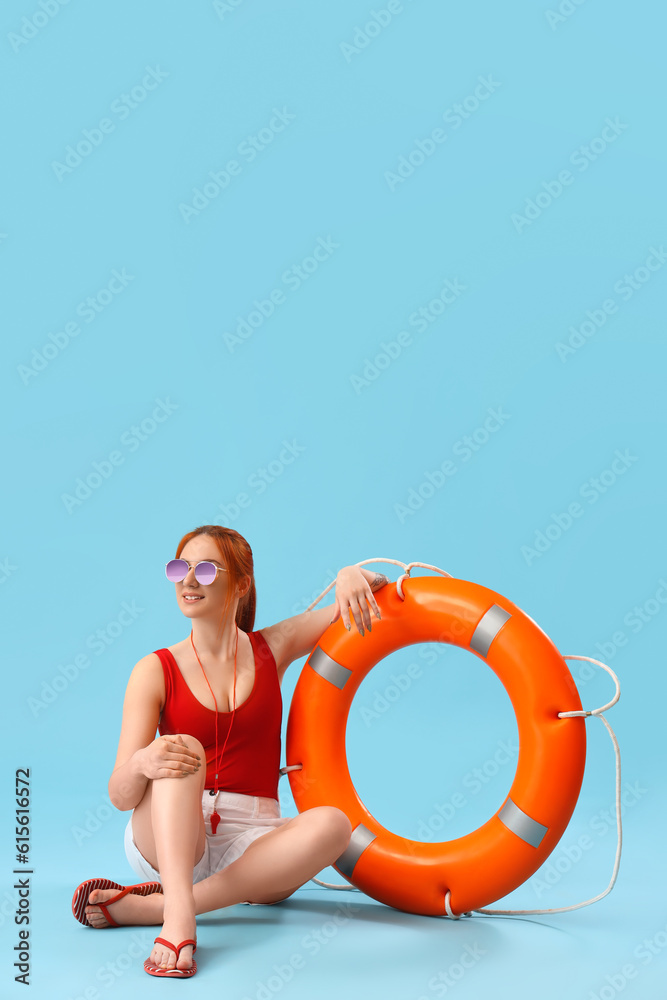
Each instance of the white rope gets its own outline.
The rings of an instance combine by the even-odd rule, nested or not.
[[[564,659],[586,660],[602,667],[609,673],[614,681],[616,689],[613,699],[603,707],[588,711],[573,711],[557,713],[559,718],[583,717],[596,716],[603,722],[611,738],[615,755],[616,789],[615,799],[616,803],[617,847],[611,879],[606,889],[596,896],[583,902],[563,907],[544,909],[516,910],[506,910],[482,908],[466,912],[467,917],[473,912],[491,915],[531,915],[567,912],[587,906],[604,898],[612,889],[616,881],[620,865],[622,846],[621,787],[621,765],[620,750],[615,733],[602,713],[615,704],[620,696],[620,685],[616,674],[604,663],[588,656],[563,655]],[[453,913],[449,904],[449,891],[444,899],[448,916],[457,919],[461,916]]]
[[[419,566],[423,568],[430,569],[446,577],[453,578],[452,575],[437,567],[420,562],[413,562],[405,564],[398,560],[380,557],[363,560],[354,565],[360,566],[366,563],[385,562],[403,567],[404,573],[396,580],[397,591],[401,599],[404,599],[401,584],[403,579],[409,576],[411,568],[415,566]],[[315,607],[331,588],[335,585],[336,581],[334,579],[327,587],[305,610],[308,611]]]
[[[604,898],[612,889],[616,881],[620,865],[622,846],[621,789],[621,765],[620,750],[615,733],[603,714],[617,703],[620,697],[620,684],[616,675],[607,665],[596,659],[582,655],[564,654],[562,659],[585,660],[601,667],[612,677],[615,685],[615,696],[604,706],[591,710],[580,710],[557,713],[559,718],[585,717],[594,716],[599,718],[605,726],[611,738],[615,753],[616,793],[617,847],[611,879],[606,889],[596,896],[586,901],[564,907],[545,909],[517,910],[506,910],[482,908],[457,914],[452,911],[450,890],[446,892],[444,900],[447,918],[458,919],[462,916],[470,916],[472,912],[490,915],[534,915],[566,912],[587,906]],[[401,566],[405,572],[396,580],[397,594],[403,601],[402,581],[408,578],[412,567],[417,566],[432,570],[446,577],[453,578],[451,574],[435,566],[417,561],[405,564],[400,561],[381,557],[363,560],[355,565],[360,566],[370,562],[385,562]],[[314,877],[310,880],[328,889],[363,891],[352,885],[326,883]],[[307,612],[316,606],[336,582],[335,580],[306,608]],[[290,765],[280,769],[280,776],[293,769],[301,769],[303,765]]]

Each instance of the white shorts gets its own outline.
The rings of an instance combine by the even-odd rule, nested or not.
[[[209,789],[204,789],[202,796],[202,809],[206,832],[206,842],[203,856],[193,869],[193,884],[199,882],[226,867],[241,856],[250,844],[264,834],[289,822],[293,817],[281,817],[279,803],[275,798],[251,796],[222,790],[217,793],[217,798],[211,795]],[[131,815],[125,830],[124,842],[125,851],[130,867],[145,881],[161,881],[160,875],[142,855],[134,842]],[[212,833],[210,818],[215,803],[220,818],[216,834]]]

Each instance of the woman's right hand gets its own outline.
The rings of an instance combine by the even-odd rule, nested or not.
[[[201,760],[198,754],[187,746],[181,735],[161,735],[140,751],[140,760],[142,773],[149,779],[184,776],[192,773],[196,773],[201,765]]]

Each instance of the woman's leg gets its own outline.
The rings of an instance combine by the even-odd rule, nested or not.
[[[150,899],[159,895],[162,927],[159,935],[175,944],[196,936],[195,905],[193,894],[193,868],[204,853],[206,835],[201,806],[201,800],[207,768],[202,764],[197,772],[192,771],[178,777],[149,780],[144,797],[132,813],[133,838],[140,853],[160,874],[163,893],[141,898]],[[151,953],[151,961],[166,968],[189,968],[192,963],[192,946],[182,949],[178,964],[174,951],[156,943]],[[205,761],[205,750],[196,738],[182,733],[183,741]],[[96,889],[89,898],[89,903],[102,902],[114,893]],[[113,916],[117,907],[119,922],[124,922],[120,906],[130,897],[125,897],[109,911]],[[99,917],[92,911],[99,926],[106,924],[98,908]]]
[[[285,899],[324,868],[336,861],[348,846],[351,834],[351,825],[346,815],[336,807],[321,806],[306,810],[283,825],[262,835],[249,845],[241,857],[220,871],[192,886],[196,914],[203,913],[246,901],[269,903]],[[161,893],[148,896],[128,895],[115,904],[113,914],[117,922],[139,925],[159,924],[167,904]],[[101,900],[114,894],[114,890],[99,890]]]
[[[221,871],[195,884],[193,890],[197,914],[245,901],[270,903],[285,899],[323,869],[337,860],[349,844],[351,833],[351,825],[346,815],[336,807],[321,806],[309,809],[295,817],[289,822],[259,837],[248,846],[242,856]]]

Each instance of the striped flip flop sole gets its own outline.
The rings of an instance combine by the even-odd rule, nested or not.
[[[116,889],[121,892],[125,887],[111,880],[103,878],[94,878],[85,881],[78,886],[74,893],[72,901],[72,911],[74,916],[78,921],[86,926],[92,927],[87,918],[85,911],[90,893],[95,889]],[[161,883],[156,882],[150,882],[135,885],[128,887],[131,894],[146,895],[163,891]],[[107,900],[104,906],[112,901]]]
[[[197,969],[196,960],[193,959],[193,963],[190,969],[182,970],[176,968],[172,969],[164,969],[153,964],[147,959],[144,963],[144,969],[149,974],[158,977],[183,978],[190,977],[196,973]]]

